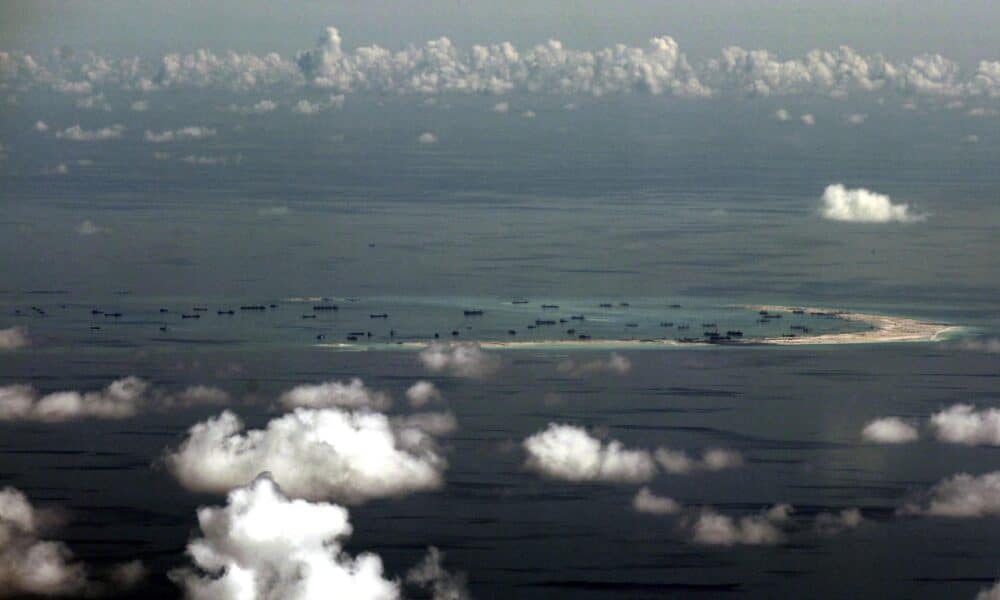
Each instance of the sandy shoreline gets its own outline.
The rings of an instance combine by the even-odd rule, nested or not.
[[[947,334],[960,332],[963,327],[903,317],[854,312],[837,309],[775,305],[742,305],[749,310],[776,313],[791,313],[795,311],[826,315],[847,321],[868,323],[872,328],[864,331],[810,335],[797,335],[793,337],[774,337],[748,338],[717,343],[700,340],[684,342],[671,338],[642,339],[532,340],[488,340],[484,341],[468,340],[464,342],[478,344],[481,348],[500,350],[531,349],[629,349],[690,346],[789,345],[831,345],[942,341]],[[433,342],[414,341],[385,344],[320,343],[317,347],[344,350],[363,350],[367,349],[384,350],[421,350]]]

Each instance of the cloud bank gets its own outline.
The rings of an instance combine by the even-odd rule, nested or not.
[[[60,139],[64,139],[72,141],[85,142],[102,141],[118,139],[122,139],[125,128],[120,124],[114,124],[114,125],[96,130],[90,131],[82,129],[80,125],[75,125],[61,131],[56,131],[55,136]]]
[[[392,406],[392,400],[388,393],[371,390],[366,386],[360,378],[354,378],[347,384],[335,381],[312,385],[300,385],[283,394],[278,402],[287,409],[292,409],[300,407],[311,408],[324,408],[339,407],[353,409],[368,409],[376,411],[384,411]]]
[[[926,515],[959,518],[971,518],[991,516],[1000,516],[1000,470],[977,476],[961,473],[939,482],[928,492],[924,501],[905,505],[902,510],[903,514]]]
[[[926,215],[912,213],[907,204],[892,204],[888,196],[876,193],[863,188],[847,189],[841,184],[828,185],[822,196],[821,215],[828,220],[862,223],[884,223],[895,222],[910,223],[926,220]]]
[[[350,504],[358,504],[373,498],[398,496],[435,489],[442,485],[446,460],[438,453],[434,438],[418,427],[397,427],[382,413],[352,412],[338,408],[314,409],[300,408],[291,413],[271,420],[264,429],[245,431],[244,423],[230,410],[191,427],[186,438],[177,450],[167,454],[165,461],[168,468],[184,487],[197,491],[222,493],[247,484],[263,472],[269,472],[287,494],[300,498],[333,500]]]
[[[525,439],[522,445],[527,454],[526,467],[548,478],[579,482],[639,483],[649,481],[656,473],[656,465],[650,453],[644,450],[628,450],[620,442],[613,440],[605,444],[582,428],[570,425],[551,423],[548,428]]]
[[[0,329],[0,351],[19,349],[28,346],[30,342],[28,336],[27,330],[22,327],[10,327],[12,328]]]
[[[689,536],[690,541],[697,544],[715,546],[752,545],[773,545],[781,543],[786,539],[780,527],[788,521],[793,508],[786,504],[779,504],[757,515],[744,516],[738,519],[718,513],[710,507],[704,507],[694,514],[682,520],[681,527]]]
[[[216,129],[202,126],[189,126],[174,130],[167,130],[160,132],[146,130],[144,134],[145,141],[152,143],[168,143],[193,140],[197,140],[215,136],[217,132]]]
[[[886,417],[871,421],[862,429],[862,436],[865,441],[882,444],[899,444],[919,440],[919,434],[917,428],[898,417]]]
[[[103,390],[90,392],[64,391],[41,395],[31,386],[18,384],[0,387],[0,421],[13,421],[18,420],[54,423],[88,418],[99,419],[121,419],[130,418],[144,411],[188,407],[200,404],[218,404],[228,401],[228,394],[221,390],[204,386],[192,386],[174,396],[154,388],[147,382],[136,377],[127,377],[114,381]]]
[[[977,411],[974,406],[965,404],[958,404],[932,415],[930,421],[930,426],[937,438],[942,441],[956,444],[1000,446],[1000,409],[992,408]]]
[[[245,487],[239,487],[228,494],[226,507],[199,507],[197,515],[202,536],[189,543],[187,551],[195,568],[186,567],[171,572],[171,579],[183,589],[187,598],[210,600],[265,599],[334,597],[364,600],[397,600],[400,596],[399,584],[384,577],[382,560],[375,554],[363,553],[353,558],[343,550],[343,544],[352,532],[348,511],[339,505],[289,499],[270,476],[263,474]]]
[[[495,355],[483,351],[479,345],[474,343],[431,343],[419,353],[418,357],[423,366],[433,373],[447,373],[458,377],[473,378],[479,378],[488,376],[496,372],[500,366],[500,358]]]

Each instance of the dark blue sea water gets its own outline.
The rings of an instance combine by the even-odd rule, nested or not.
[[[628,373],[567,374],[559,364],[608,357],[608,350],[549,348],[498,352],[503,366],[492,378],[466,379],[426,372],[414,352],[391,348],[397,339],[504,339],[516,327],[520,338],[553,339],[525,326],[545,317],[539,303],[559,304],[557,319],[585,313],[588,332],[601,339],[658,336],[664,321],[765,328],[736,304],[769,303],[895,314],[965,326],[973,339],[1000,335],[998,123],[938,110],[904,111],[890,104],[812,106],[821,117],[815,127],[790,129],[768,118],[777,105],[766,100],[691,102],[645,98],[591,99],[568,111],[557,98],[512,99],[537,112],[536,119],[498,119],[487,98],[456,98],[426,107],[398,98],[367,98],[326,119],[246,121],[222,112],[199,116],[226,133],[197,147],[198,154],[237,157],[225,166],[201,167],[156,159],[142,142],[72,145],[35,137],[27,124],[60,108],[44,96],[0,113],[0,139],[12,149],[0,176],[0,328],[26,326],[33,344],[0,355],[0,385],[31,384],[43,391],[93,390],[131,374],[173,391],[194,384],[216,385],[234,396],[234,409],[255,428],[277,415],[270,401],[297,384],[357,377],[398,397],[418,378],[437,383],[460,427],[444,444],[449,464],[443,489],[352,506],[350,552],[378,552],[390,575],[402,576],[433,544],[445,552],[447,568],[466,573],[473,598],[845,597],[968,598],[1000,577],[1000,520],[897,516],[897,509],[938,481],[959,472],[979,474],[1000,468],[1000,448],[943,444],[930,437],[899,447],[862,442],[860,431],[869,420],[891,414],[919,420],[954,403],[999,406],[1000,355],[960,342],[799,347],[719,346],[619,351],[633,366]],[[80,558],[96,566],[140,557],[152,570],[138,597],[176,597],[165,572],[185,562],[184,546],[196,531],[195,508],[224,498],[185,491],[161,465],[162,453],[218,408],[202,407],[111,421],[0,424],[0,484],[21,488],[37,504],[67,507],[74,517],[58,534]],[[634,447],[733,448],[747,460],[743,469],[656,478],[649,487],[688,506],[708,505],[736,517],[785,501],[796,507],[786,544],[706,548],[689,542],[673,518],[639,514],[629,508],[637,486],[558,483],[526,471],[519,443],[552,421],[587,426]],[[930,214],[922,223],[866,225],[825,221],[816,212],[824,186],[838,182],[879,191]],[[169,111],[131,117],[136,131],[188,125],[195,108],[178,96]],[[857,507],[866,519],[860,527],[831,537],[813,531],[815,514]],[[343,352],[316,344],[344,339],[355,330],[374,333],[361,352]],[[846,128],[838,118],[857,110],[871,115],[863,128]],[[73,166],[62,179],[39,175],[44,166],[64,162]],[[857,325],[814,318],[813,330],[849,330]],[[86,218],[106,231],[83,237],[75,229]],[[341,310],[302,320],[321,303],[337,303]],[[423,147],[413,141],[422,131],[434,131],[440,143]],[[196,306],[209,308],[199,320],[178,318]],[[261,314],[238,310],[242,304],[273,305]],[[463,309],[486,309],[482,318],[464,316]],[[93,309],[123,313],[119,318],[90,314]],[[982,143],[962,141],[974,127]]]

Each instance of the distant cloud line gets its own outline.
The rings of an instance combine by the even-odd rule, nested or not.
[[[76,54],[57,51],[43,56],[17,51],[0,52],[0,84],[18,91],[39,86],[80,97],[82,107],[104,110],[106,103],[98,90],[115,88],[143,93],[170,88],[220,88],[238,91],[309,86],[341,93],[441,94],[446,93],[495,94],[522,93],[603,95],[629,93],[698,98],[725,95],[750,96],[779,96],[810,94],[839,97],[858,92],[895,92],[945,97],[1000,98],[1000,60],[981,60],[972,70],[938,54],[924,54],[896,63],[879,54],[864,55],[844,45],[834,50],[814,50],[799,58],[780,58],[766,49],[750,50],[735,46],[724,48],[719,56],[693,65],[671,36],[654,37],[644,46],[617,45],[597,50],[571,50],[555,39],[524,49],[507,42],[458,48],[446,36],[396,51],[370,44],[345,51],[339,29],[327,26],[314,46],[290,58],[274,53],[260,54],[199,50],[189,53],[170,53],[153,62],[135,58],[111,58],[83,52]],[[258,114],[275,108],[266,103],[230,107],[235,111]],[[316,107],[307,102],[297,107],[301,113],[311,113]]]

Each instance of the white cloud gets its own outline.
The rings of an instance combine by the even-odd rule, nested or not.
[[[160,152],[154,152],[152,157],[156,160],[167,160],[171,158],[171,154],[170,153]]]
[[[868,114],[854,113],[849,115],[845,119],[846,122],[851,125],[861,125],[868,119]]]
[[[189,543],[187,551],[195,567],[173,570],[170,576],[192,600],[224,600],[338,597],[362,600],[397,600],[400,596],[399,584],[384,577],[382,560],[375,554],[363,553],[353,558],[344,551],[343,544],[353,531],[347,509],[334,504],[289,499],[267,474],[229,493],[226,507],[199,507],[197,516],[202,536]]]
[[[71,551],[62,542],[44,541],[38,538],[44,517],[29,502],[23,493],[11,487],[0,489],[0,596],[29,594],[48,595],[62,595],[82,592],[87,583],[86,567],[75,560]]]
[[[1000,112],[995,109],[991,108],[981,107],[975,107],[968,110],[966,114],[973,117],[988,117],[997,116]]]
[[[43,132],[47,132],[49,128],[47,124],[43,121],[39,120],[40,121],[36,121],[35,126],[36,131]]]
[[[144,380],[134,377],[127,377],[114,381],[103,390],[90,392],[64,391],[41,395],[30,385],[13,385],[0,387],[0,421],[26,420],[53,423],[87,418],[104,419],[121,419],[130,418],[146,410],[164,410],[179,406],[222,402],[229,398],[223,391],[203,386],[191,387],[175,396],[153,388]]]
[[[166,130],[161,132],[157,132],[146,130],[144,134],[144,138],[147,142],[154,143],[166,143],[193,140],[197,140],[215,136],[217,131],[212,128],[200,126],[189,126],[174,130]]]
[[[611,353],[607,359],[597,359],[580,364],[576,363],[572,358],[561,362],[556,369],[561,373],[578,376],[596,373],[608,373],[620,375],[626,375],[631,369],[631,362],[625,357],[617,353]]]
[[[915,441],[920,438],[917,428],[898,417],[884,417],[869,422],[862,430],[863,439],[870,442],[884,444],[900,444]]]
[[[234,104],[230,104],[226,110],[230,112],[247,115],[255,115],[264,114],[276,110],[278,105],[276,102],[268,99],[264,99],[250,106],[243,106]]]
[[[788,110],[784,108],[780,108],[775,111],[774,116],[776,120],[784,122],[790,120],[791,116]]]
[[[439,141],[436,135],[430,132],[424,132],[419,135],[417,139],[418,143],[424,145],[428,145],[435,144]]]
[[[863,188],[847,189],[841,184],[828,185],[822,196],[822,215],[825,219],[838,221],[863,223],[914,222],[925,220],[926,215],[912,213],[907,204],[892,204],[889,196],[873,192]]]
[[[421,407],[432,402],[439,402],[443,399],[442,395],[435,385],[431,382],[421,380],[413,384],[406,392],[406,396],[411,406],[416,407]]]
[[[648,487],[642,487],[637,493],[633,499],[632,506],[635,511],[645,513],[658,515],[673,514],[680,512],[682,508],[680,504],[671,498],[656,495],[651,492]]]
[[[701,460],[694,459],[682,451],[676,451],[664,448],[658,448],[654,455],[656,460],[665,472],[669,474],[686,474],[700,470],[716,471],[740,467],[743,463],[742,456],[736,451],[715,448],[706,450],[703,454]]]
[[[991,588],[981,590],[976,596],[974,600],[1000,600],[1000,582],[998,582]]]
[[[409,429],[414,429],[432,436],[443,436],[453,434],[458,428],[457,420],[451,412],[424,412],[398,417],[394,417],[390,420],[396,430],[404,433]]]
[[[815,125],[816,121],[815,117],[811,114],[804,114],[800,117],[800,121],[807,126],[811,126]]]
[[[695,514],[689,516],[682,520],[681,526],[688,534],[692,542],[704,545],[726,546],[741,545],[775,545],[783,542],[785,537],[780,525],[787,522],[793,509],[788,504],[779,504],[760,514],[741,517],[737,520],[730,516],[721,514],[709,507],[704,507]]]
[[[107,231],[106,229],[97,225],[89,220],[85,220],[79,224],[76,229],[77,233],[82,236],[91,236],[103,233]]]
[[[973,144],[977,144],[980,140],[979,136],[974,134],[970,134],[965,137],[965,141],[968,143]]]
[[[816,530],[820,533],[826,535],[833,535],[849,529],[855,529],[863,523],[864,519],[859,509],[855,508],[845,509],[837,513],[824,512],[817,515],[815,521]]]
[[[531,110],[527,110],[521,113],[523,118],[531,119],[536,117],[536,113]]]
[[[605,444],[582,428],[570,425],[551,423],[548,428],[525,439],[522,445],[527,454],[526,467],[546,477],[576,482],[595,481],[618,483],[638,483],[648,481],[657,473],[655,463],[649,452],[642,450],[628,450],[620,442],[613,440]]]
[[[79,125],[72,126],[62,131],[56,131],[56,138],[82,142],[97,141],[103,141],[122,138],[125,129],[123,125],[119,124],[115,124],[111,126],[92,131],[83,130]]]
[[[918,504],[906,504],[901,511],[905,514],[919,514],[959,518],[970,518],[990,516],[1000,516],[1000,470],[977,476],[961,473],[940,481],[928,492],[926,501]]]
[[[423,561],[408,571],[405,579],[407,584],[416,586],[430,592],[432,600],[469,600],[470,596],[467,590],[465,578],[463,574],[452,574],[442,567],[443,554],[436,548],[432,546]]]
[[[0,329],[0,351],[10,350],[14,350],[28,346],[30,342],[26,328],[20,327],[10,327],[12,328]]]
[[[490,375],[500,368],[500,359],[495,355],[483,351],[477,343],[431,343],[419,353],[418,358],[425,368],[433,372],[446,372],[459,377],[478,378]]]
[[[76,107],[86,110],[98,110],[106,112],[111,112],[111,107],[108,103],[103,93],[77,99],[75,103]]]
[[[359,409],[363,408],[378,411],[384,411],[392,406],[392,400],[389,394],[372,390],[366,387],[361,379],[354,378],[347,384],[337,381],[332,381],[314,385],[308,384],[298,386],[283,394],[279,401],[287,409],[302,407],[309,408],[324,408],[339,407],[353,409]]]
[[[945,410],[932,414],[930,421],[930,426],[937,438],[942,441],[956,444],[1000,446],[1000,409],[990,408],[977,411],[974,406],[965,404],[956,404]]]
[[[10,487],[0,488],[0,597],[31,595],[93,597],[111,589],[107,583],[113,584],[117,592],[135,586],[145,576],[145,568],[139,560],[112,566],[109,575],[110,582],[89,579],[87,566],[76,559],[71,550],[62,542],[40,539],[45,532],[58,524],[60,519],[55,512],[34,508],[22,491]]]
[[[506,114],[509,110],[509,102],[501,102],[494,104],[492,110],[497,113]]]
[[[92,93],[93,89],[90,83],[86,81],[61,81],[54,84],[54,89],[62,93],[83,95]]]
[[[149,102],[145,100],[137,100],[130,105],[130,109],[134,112],[146,112],[149,108]]]
[[[344,107],[345,101],[345,97],[342,93],[335,95],[330,95],[328,102],[313,102],[303,99],[293,106],[292,111],[299,114],[308,115],[316,114],[326,110],[338,110]]]
[[[223,492],[249,483],[261,472],[268,471],[283,489],[292,496],[315,499],[330,499],[353,504],[374,498],[403,495],[437,488],[442,484],[446,461],[439,455],[433,438],[416,427],[396,428],[384,414],[331,409],[300,409],[270,421],[264,429],[243,432],[245,424],[230,411],[193,426],[178,450],[169,454],[165,462],[183,486],[196,491]]]

